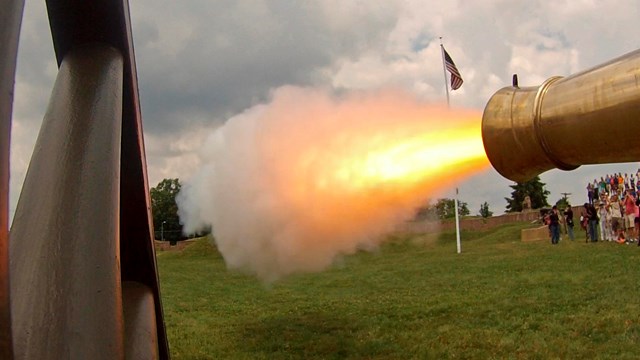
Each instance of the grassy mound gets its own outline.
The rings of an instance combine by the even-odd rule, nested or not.
[[[605,243],[588,244],[564,240],[556,247],[546,242],[520,243],[520,230],[529,224],[511,224],[490,231],[462,233],[462,254],[456,254],[455,233],[418,236],[394,236],[377,251],[342,258],[333,268],[318,274],[297,275],[268,287],[251,277],[227,270],[220,254],[205,238],[181,251],[161,253],[158,257],[166,322],[173,359],[315,359],[504,358],[637,358],[637,345],[640,339],[640,309],[637,304],[639,286],[635,273],[640,255],[639,247]]]

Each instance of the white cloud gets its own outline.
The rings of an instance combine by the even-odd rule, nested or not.
[[[288,1],[198,1],[140,0],[131,3],[131,9],[151,185],[165,177],[186,177],[198,167],[195,154],[203,140],[201,134],[242,111],[268,99],[271,89],[286,85],[332,88],[339,92],[390,86],[404,88],[425,99],[443,102],[445,98],[439,42],[440,35],[466,81],[461,89],[450,94],[453,106],[482,109],[491,95],[501,87],[510,85],[512,73],[519,73],[522,85],[536,85],[553,75],[566,75],[598,64],[635,49],[640,45],[634,35],[640,33],[640,8],[631,0],[553,2],[545,1],[518,2],[498,0],[476,2],[460,1]],[[26,162],[30,155],[55,74],[55,62],[43,2],[27,2],[21,39],[14,114],[11,202],[15,204]],[[472,212],[485,200],[490,202],[495,213],[505,208],[503,197],[509,195],[508,183],[493,172],[484,176],[476,177],[461,189],[463,195],[473,199]],[[559,197],[558,191],[579,192],[583,182],[596,173],[609,171],[617,166],[605,167],[588,167],[575,172],[552,171],[542,176],[552,191],[552,200]],[[628,165],[619,165],[621,171]]]

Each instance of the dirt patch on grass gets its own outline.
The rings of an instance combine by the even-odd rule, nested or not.
[[[170,241],[160,241],[154,240],[155,250],[158,251],[178,251],[182,250],[189,245],[194,243],[196,241],[192,239],[189,240],[177,241],[175,245],[171,245]]]

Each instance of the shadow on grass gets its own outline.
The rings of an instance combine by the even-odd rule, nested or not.
[[[337,317],[329,312],[314,312],[262,318],[246,324],[238,340],[238,346],[243,347],[257,357],[270,359],[279,358],[298,358],[311,359],[315,358],[330,359],[342,359],[350,357],[369,357],[384,358],[397,352],[395,345],[379,339],[373,339],[369,336],[376,329],[368,329],[356,318],[349,318]]]

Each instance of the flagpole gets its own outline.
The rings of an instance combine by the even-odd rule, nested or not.
[[[456,188],[456,193],[454,201],[455,205],[454,206],[455,212],[456,232],[457,249],[457,253],[459,254],[461,253],[461,249],[460,228],[459,218],[458,205],[458,188]]]
[[[443,71],[445,86],[446,91],[447,103],[448,108],[450,108],[450,102],[449,89],[447,80],[446,69],[445,59],[444,52],[444,48],[442,42],[442,37],[439,37],[440,41],[441,53],[443,67]]]

